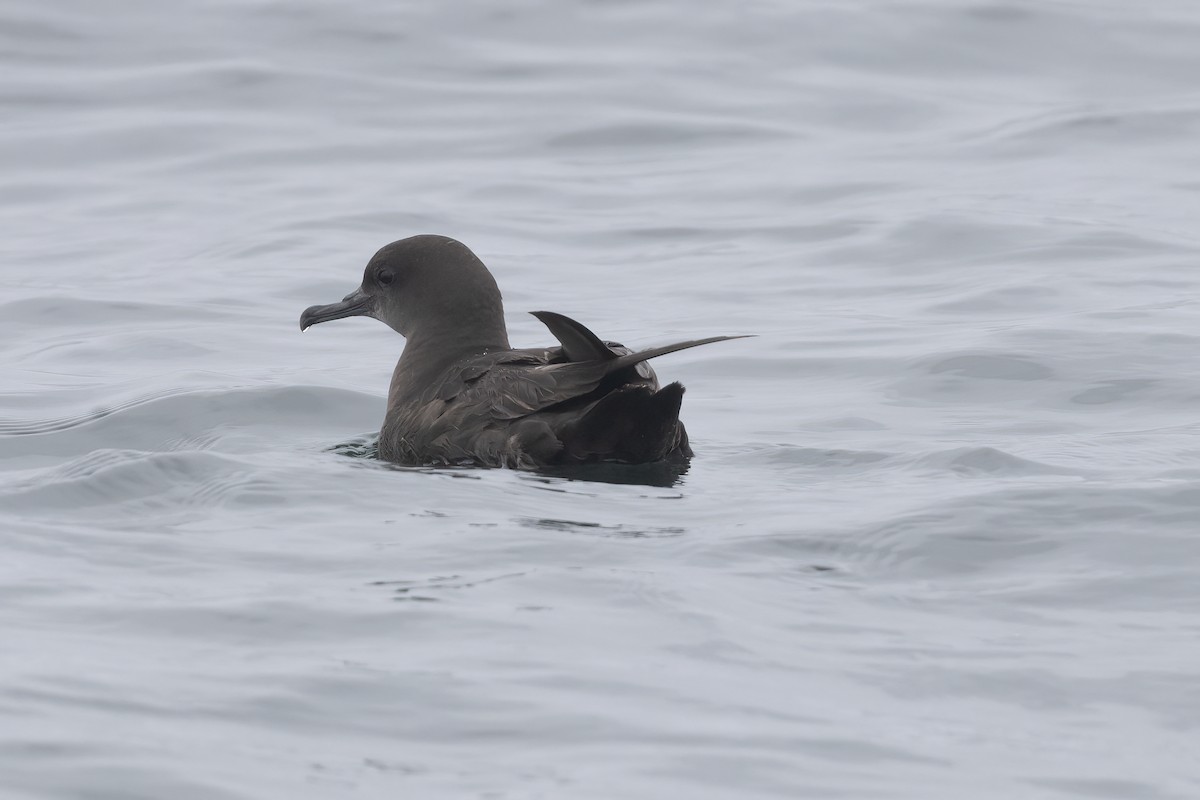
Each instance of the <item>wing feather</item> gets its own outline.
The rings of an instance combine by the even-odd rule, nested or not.
[[[468,406],[489,408],[493,418],[508,420],[516,419],[586,395],[598,388],[603,380],[611,374],[659,356],[706,344],[743,337],[735,336],[719,336],[682,342],[618,356],[605,360],[531,363],[527,360],[494,360],[487,369],[468,380],[461,381],[453,397]]]

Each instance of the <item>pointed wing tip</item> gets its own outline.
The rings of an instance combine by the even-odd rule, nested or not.
[[[758,334],[740,334],[738,335],[726,335],[711,337],[702,340],[698,340],[692,345],[708,344],[726,341],[749,338],[756,338]]]

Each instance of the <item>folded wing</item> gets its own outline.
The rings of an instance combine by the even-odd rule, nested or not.
[[[528,359],[496,360],[484,371],[463,382],[461,397],[465,402],[487,405],[496,419],[515,419],[590,395],[598,390],[608,391],[616,387],[606,385],[606,379],[618,377],[617,385],[627,383],[618,373],[652,358],[711,343],[745,337],[739,336],[718,336],[680,342],[622,355],[615,353],[588,329],[570,318],[551,312],[536,312],[538,316],[562,344],[567,361],[559,363],[530,363]]]

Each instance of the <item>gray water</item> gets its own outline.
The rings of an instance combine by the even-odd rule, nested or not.
[[[1200,796],[1200,82],[1200,5],[1190,0],[688,2],[335,3],[234,0],[8,0],[0,10],[0,790],[2,798],[913,798],[1195,798]],[[356,456],[377,429],[400,337],[361,318],[298,331],[299,311],[350,292],[378,246],[421,231],[452,235],[470,245],[498,276],[517,347],[551,341],[529,310],[551,308],[635,348],[713,334],[758,334],[658,359],[659,376],[687,384],[684,413],[698,455],[677,482],[613,483],[498,470],[397,470]]]

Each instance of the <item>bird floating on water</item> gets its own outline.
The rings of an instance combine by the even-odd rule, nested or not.
[[[469,465],[522,468],[612,462],[638,465],[693,455],[679,413],[684,387],[676,381],[662,389],[646,360],[672,352],[741,336],[719,336],[676,343],[637,352],[616,343],[602,341],[582,324],[554,312],[532,312],[561,343],[556,347],[512,349],[507,335],[500,292],[492,275],[478,257],[462,243],[441,235],[418,235],[382,247],[367,264],[361,286],[337,303],[308,307],[299,318],[302,331],[317,323],[353,316],[372,316],[407,338],[392,377],[378,449],[380,459],[407,465]]]

